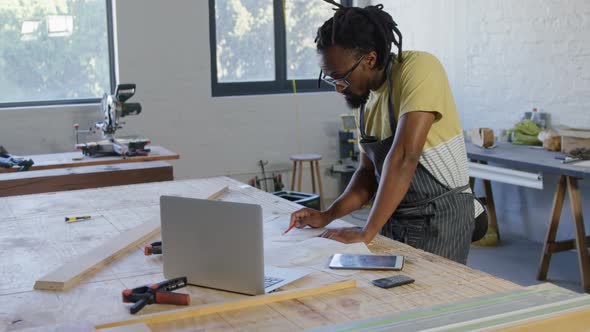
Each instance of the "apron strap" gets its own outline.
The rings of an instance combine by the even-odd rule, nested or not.
[[[390,53],[386,70],[387,81],[388,87],[388,112],[390,127],[393,137],[395,134],[397,124],[394,113],[392,98],[393,88],[393,83],[391,79],[391,72],[393,64],[394,55]],[[365,103],[363,103],[360,108],[359,121],[360,133],[362,139],[368,139],[365,129],[365,119],[364,115],[365,109]]]
[[[426,199],[420,201],[408,203],[402,205],[401,203],[398,207],[399,208],[410,208],[422,206],[426,205],[434,201],[447,196],[456,194],[460,193],[469,188],[470,188],[470,184],[466,184],[466,185],[454,188],[447,191],[435,197]]]
[[[365,103],[363,103],[360,108],[359,123],[361,138],[366,139],[367,136],[365,130],[365,121],[364,117]]]
[[[397,121],[396,121],[394,112],[392,96],[393,92],[393,83],[391,77],[391,69],[393,66],[393,54],[390,54],[388,62],[388,67],[389,67],[387,75],[388,88],[388,111],[390,127],[392,135],[393,136],[395,136],[395,134],[397,127]]]

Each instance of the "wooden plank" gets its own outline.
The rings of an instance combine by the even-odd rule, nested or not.
[[[159,314],[155,314],[140,316],[129,320],[100,324],[95,327],[101,329],[132,324],[143,323],[152,324],[165,322],[217,313],[247,308],[300,298],[346,289],[356,288],[356,280],[350,280],[326,285],[278,292],[264,295],[251,297],[246,299],[214,304],[208,304],[185,309],[174,310]]]
[[[126,254],[159,233],[161,224],[159,218],[155,218],[134,228],[130,229],[111,239],[102,245],[80,256],[37,280],[33,289],[42,290],[66,290],[76,285],[83,279],[93,274],[111,262]],[[229,190],[227,186],[215,191],[209,195],[204,196],[210,199],[216,199]]]
[[[153,219],[138,226],[124,232],[108,241],[102,245],[78,257],[37,280],[34,285],[34,289],[41,290],[50,290],[61,291],[69,289],[77,284],[82,280],[93,274],[108,264],[122,256],[156,235],[157,235],[160,229],[160,219]]]
[[[218,199],[228,192],[229,192],[229,188],[230,187],[226,186],[221,189],[216,191],[212,194],[208,196],[207,195],[207,199],[212,200],[216,200]]]
[[[71,168],[44,170],[32,172],[16,172],[0,174],[0,197],[63,191],[95,188],[122,185],[166,181],[173,181],[173,168],[169,163],[162,161],[106,165],[90,166]]]
[[[54,169],[59,168],[76,167],[102,165],[139,162],[169,160],[179,159],[179,155],[160,146],[148,146],[151,150],[150,154],[146,156],[123,157],[119,156],[91,157],[85,156],[80,152],[71,152],[35,155],[23,156],[23,158],[32,159],[35,163],[28,171]],[[0,168],[0,173],[16,172],[19,168],[9,168],[11,169]]]

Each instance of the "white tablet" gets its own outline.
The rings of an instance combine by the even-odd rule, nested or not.
[[[329,267],[333,269],[349,269],[372,270],[401,270],[404,262],[404,256],[388,255],[369,255],[347,254],[335,254],[330,262]]]

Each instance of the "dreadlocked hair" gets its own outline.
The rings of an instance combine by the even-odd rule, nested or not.
[[[318,51],[322,51],[334,45],[338,45],[346,49],[354,50],[360,54],[365,54],[371,51],[375,51],[378,55],[377,66],[380,69],[386,65],[391,51],[392,42],[397,48],[397,53],[398,61],[402,63],[402,36],[395,21],[387,12],[383,11],[383,5],[368,6],[364,8],[354,7],[346,7],[333,0],[323,0],[326,2],[335,6],[335,12],[333,17],[329,19],[318,29],[315,41]]]

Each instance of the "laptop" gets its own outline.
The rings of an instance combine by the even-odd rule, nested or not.
[[[186,276],[189,284],[251,295],[257,295],[271,292],[308,274],[307,270],[278,268],[264,265],[262,209],[259,205],[231,202],[207,200],[174,196],[161,196],[160,202],[162,247],[165,278]]]

